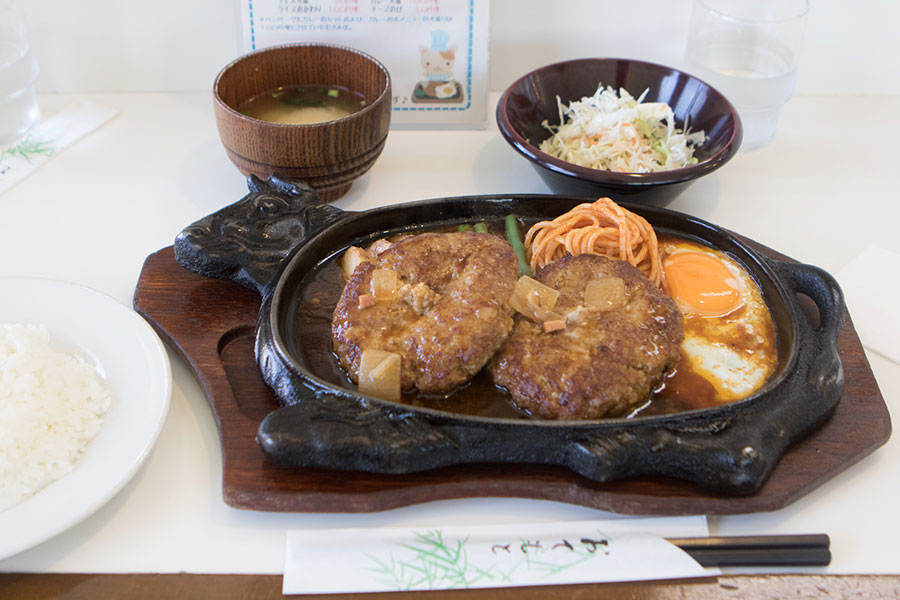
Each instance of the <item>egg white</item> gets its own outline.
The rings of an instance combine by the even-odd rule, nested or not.
[[[735,261],[723,253],[695,243],[680,240],[661,243],[660,248],[663,258],[682,252],[700,252],[710,255],[725,265],[734,278],[728,283],[740,293],[741,302],[739,307],[725,315],[713,316],[701,314],[685,303],[676,301],[684,316],[684,338],[682,349],[691,369],[714,385],[718,402],[727,402],[747,397],[763,386],[775,368],[777,361],[774,325],[759,288],[745,269]]]

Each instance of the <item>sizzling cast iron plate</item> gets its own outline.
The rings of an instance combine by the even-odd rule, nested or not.
[[[262,294],[255,353],[264,379],[285,406],[270,413],[259,427],[258,440],[271,461],[280,465],[392,474],[414,473],[459,464],[507,463],[561,465],[599,483],[638,476],[663,476],[686,480],[722,494],[749,494],[759,489],[790,444],[823,424],[832,414],[842,394],[843,373],[835,344],[845,315],[841,293],[831,276],[814,267],[764,258],[728,232],[692,217],[658,208],[624,205],[647,218],[659,230],[704,240],[738,258],[759,281],[779,331],[780,367],[765,388],[750,398],[720,407],[660,417],[582,422],[554,422],[493,419],[450,414],[367,398],[314,377],[296,358],[288,339],[297,294],[308,271],[352,243],[364,243],[381,235],[480,220],[499,220],[511,212],[526,220],[552,218],[585,199],[530,195],[463,197],[415,203],[351,214],[318,202],[311,189],[274,180],[264,182],[250,178],[250,195],[186,228],[175,241],[175,256],[180,264],[205,276],[231,278]],[[822,323],[814,328],[801,314],[795,297],[799,291],[814,300]]]

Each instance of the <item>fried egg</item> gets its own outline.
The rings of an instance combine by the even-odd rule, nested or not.
[[[684,337],[680,369],[686,368],[704,379],[715,388],[715,403],[723,403],[747,397],[762,387],[775,369],[778,360],[774,325],[761,291],[747,271],[736,261],[721,252],[699,244],[675,238],[661,240],[660,250],[664,274],[664,289],[676,302],[684,316]]]

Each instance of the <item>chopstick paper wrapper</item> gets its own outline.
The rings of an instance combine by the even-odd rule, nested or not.
[[[38,123],[19,140],[0,147],[0,194],[4,191],[39,168],[57,154],[103,124],[117,114],[116,110],[90,102],[81,101],[73,104],[49,118]]]
[[[718,569],[706,569],[680,548],[666,541],[665,536],[682,535],[705,536],[707,532],[705,517],[679,517],[675,518],[628,518],[592,521],[441,527],[304,530],[288,532],[283,587],[284,594],[353,593],[410,590],[482,588],[708,577],[719,574]]]

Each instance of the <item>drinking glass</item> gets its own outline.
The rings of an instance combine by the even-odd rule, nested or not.
[[[742,149],[752,149],[766,146],[774,137],[781,108],[792,96],[796,84],[798,60],[803,38],[810,0],[693,0],[686,52],[687,70],[723,93],[737,109],[744,129]]]
[[[0,145],[13,141],[24,134],[39,118],[40,114],[34,85],[38,72],[38,66],[27,40],[25,20],[17,5],[11,0],[0,0]]]

